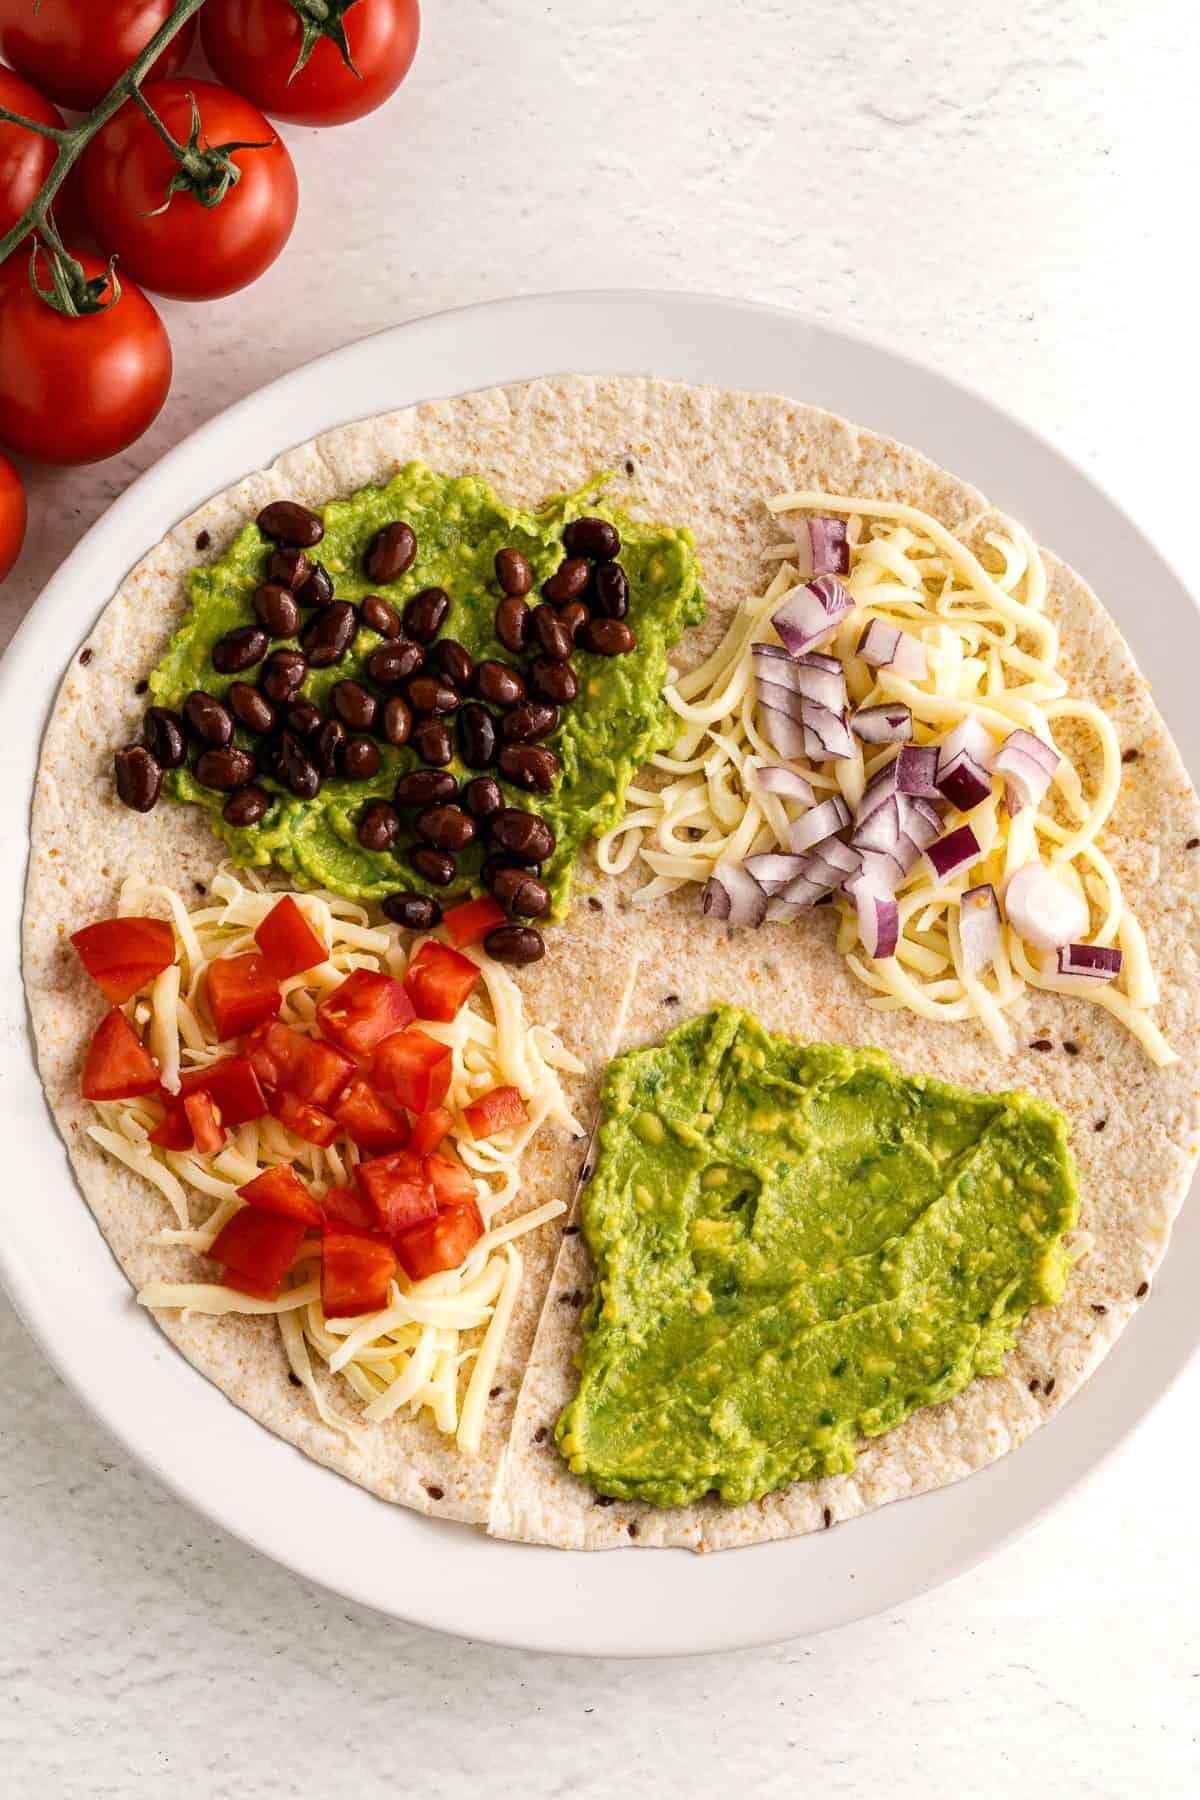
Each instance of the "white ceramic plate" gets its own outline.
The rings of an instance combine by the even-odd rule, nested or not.
[[[1093,580],[1132,643],[1194,775],[1200,770],[1200,711],[1188,703],[1200,654],[1200,619],[1179,579],[1111,501],[1042,439],[977,395],[888,351],[781,310],[689,296],[595,292],[498,303],[413,322],[337,351],[272,384],[198,431],[134,484],[89,533],[49,585],[0,665],[5,754],[0,827],[7,850],[0,873],[0,1104],[6,1125],[7,1202],[0,1240],[0,1273],[25,1323],[68,1382],[109,1428],[183,1498],[257,1549],[347,1597],[412,1622],[508,1645],[576,1653],[646,1655],[732,1648],[811,1633],[903,1601],[961,1571],[1025,1530],[1097,1466],[1179,1374],[1200,1336],[1200,1217],[1185,1211],[1154,1295],[1080,1396],[1015,1454],[964,1482],[807,1538],[701,1558],[685,1551],[569,1553],[509,1545],[381,1503],[276,1439],[236,1408],[179,1356],[140,1309],[77,1191],[36,1080],[23,1006],[18,947],[28,808],[40,735],[69,650],[88,633],[96,610],[141,553],[203,499],[322,429],[413,401],[556,372],[639,373],[788,393],[910,442],[982,490]]]

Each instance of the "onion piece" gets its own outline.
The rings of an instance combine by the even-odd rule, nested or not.
[[[786,758],[798,760],[807,756],[807,738],[802,724],[788,712],[768,705],[760,705],[760,721],[766,737],[776,751]]]
[[[795,800],[811,806],[815,800],[815,794],[810,782],[798,772],[779,765],[760,765],[752,771],[751,781],[760,791],[776,795],[785,800]]]
[[[1017,728],[1005,739],[994,759],[994,770],[1005,778],[1005,800],[1010,817],[1015,817],[1025,804],[1038,804],[1047,791],[1061,758],[1059,753],[1026,728]]]
[[[889,958],[895,955],[899,937],[899,906],[894,896],[878,894],[866,880],[856,886],[854,896],[859,934],[868,956],[876,960]]]
[[[702,910],[704,914],[734,925],[756,927],[762,924],[766,914],[767,896],[754,877],[736,863],[726,862],[717,865],[705,885],[702,898]]]
[[[799,575],[806,580],[822,574],[843,574],[849,571],[850,559],[846,520],[821,515],[793,519],[790,524],[797,541],[797,567]]]
[[[1034,860],[1017,869],[1009,879],[1004,894],[1004,909],[1009,924],[1024,941],[1037,948],[1049,951],[1077,939],[1087,927],[1089,917],[1087,905],[1080,895],[1057,878],[1045,864]]]
[[[798,817],[791,826],[789,837],[791,851],[798,855],[832,837],[852,822],[850,810],[841,795],[834,794]]]
[[[1109,981],[1119,975],[1123,962],[1123,953],[1120,948],[1077,942],[1061,944],[1057,950],[1057,965],[1059,974],[1080,976]]]
[[[843,665],[837,657],[812,650],[795,659],[804,665],[824,669],[833,673],[843,672]]]
[[[792,880],[802,872],[800,856],[780,852],[767,852],[747,857],[742,865],[768,896],[776,895]]]
[[[939,775],[964,753],[987,771],[992,768],[996,753],[995,739],[976,717],[968,713],[939,745],[938,756]]]
[[[893,794],[884,798],[865,815],[861,814],[849,841],[852,847],[860,850],[889,853],[894,852],[904,832],[899,799]]]
[[[979,843],[970,825],[964,824],[942,836],[928,846],[925,852],[935,876],[939,881],[950,879],[979,859],[981,853]]]
[[[900,675],[913,680],[923,679],[927,672],[926,652],[920,640],[910,633],[904,632],[876,618],[869,620],[858,641],[857,654],[871,666],[892,668]]]
[[[806,699],[801,702],[806,756],[815,764],[830,759],[843,759],[854,755],[854,748],[845,711],[835,712],[817,702]]]
[[[916,843],[922,852],[941,834],[943,822],[941,816],[930,802],[918,796],[903,794],[899,796],[902,803],[902,821],[904,833]]]
[[[937,780],[937,787],[942,796],[960,811],[968,812],[991,796],[991,778],[987,768],[973,756],[969,750],[963,749],[945,765],[939,760]]]
[[[847,704],[845,677],[840,664],[836,664],[832,670],[826,667],[824,657],[818,662],[805,657],[794,658],[772,646],[755,644],[752,648],[752,663],[757,695],[761,704],[781,705],[777,692],[773,695],[768,689],[783,690],[823,705],[835,712],[842,712]]]
[[[906,704],[884,703],[859,708],[851,718],[851,729],[860,740],[869,744],[906,743],[911,739],[913,727],[911,710]]]
[[[898,792],[935,801],[941,797],[937,784],[938,750],[936,746],[907,745],[902,747],[896,760],[894,781]]]
[[[850,592],[832,574],[824,574],[789,591],[780,610],[773,615],[772,623],[786,649],[795,656],[828,638],[855,604]]]
[[[978,976],[997,960],[1001,946],[1001,916],[994,887],[989,883],[971,889],[964,893],[960,902],[959,926],[964,968],[968,976]]]
[[[859,854],[836,838],[826,840],[816,849],[800,858],[804,870],[780,893],[783,900],[805,907],[810,906],[855,875],[860,869],[862,860]]]

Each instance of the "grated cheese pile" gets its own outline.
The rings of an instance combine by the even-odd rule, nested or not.
[[[522,1279],[522,1261],[513,1240],[566,1211],[561,1199],[497,1223],[518,1195],[522,1154],[543,1125],[582,1136],[558,1078],[582,1068],[545,1025],[526,1025],[519,988],[503,968],[479,950],[464,950],[481,967],[481,986],[451,1024],[421,1021],[421,1029],[453,1049],[453,1074],[445,1105],[455,1118],[447,1141],[473,1177],[485,1231],[460,1268],[413,1282],[400,1273],[383,1313],[326,1321],[320,1303],[319,1242],[304,1242],[279,1300],[258,1300],[213,1282],[149,1281],[137,1295],[141,1305],[193,1313],[275,1314],[291,1368],[324,1422],[360,1439],[359,1424],[331,1410],[313,1375],[314,1354],[362,1401],[361,1419],[373,1425],[399,1412],[429,1410],[437,1426],[470,1455],[478,1451],[487,1399]],[[177,1219],[156,1241],[204,1254],[242,1203],[235,1190],[275,1163],[292,1163],[318,1199],[332,1186],[349,1184],[360,1153],[343,1133],[326,1149],[295,1136],[271,1115],[231,1129],[225,1147],[211,1155],[160,1149],[147,1141],[165,1109],[155,1096],[99,1104],[90,1134],[107,1152],[158,1187]],[[211,884],[212,904],[190,913],[176,890],[134,877],[124,883],[118,909],[121,916],[167,912],[175,927],[178,960],[157,977],[149,996],[132,1003],[134,1024],[145,1029],[167,1092],[178,1091],[179,1075],[229,1055],[230,1046],[217,1043],[203,1000],[204,971],[213,959],[255,949],[253,931],[281,896],[222,871]],[[365,909],[328,893],[293,896],[329,950],[323,964],[283,983],[282,1023],[314,1034],[316,1006],[353,970],[361,967],[401,977],[408,961],[396,926],[371,926]],[[518,1088],[527,1108],[528,1122],[477,1142],[463,1118],[463,1107],[501,1084]]]

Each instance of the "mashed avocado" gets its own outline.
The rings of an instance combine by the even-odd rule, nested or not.
[[[579,1359],[581,1387],[558,1421],[558,1443],[572,1470],[606,1495],[679,1506],[714,1490],[729,1504],[753,1500],[791,1481],[850,1471],[857,1443],[962,1390],[978,1374],[995,1374],[1030,1308],[1060,1300],[1070,1267],[1062,1236],[1076,1222],[1079,1194],[1063,1116],[1025,1092],[988,1094],[900,1073],[882,1052],[772,1038],[745,1012],[724,1007],[673,1030],[660,1047],[626,1053],[606,1073],[598,1168],[584,1200],[583,1224],[598,1272]]]
[[[634,522],[595,500],[595,483],[577,494],[553,499],[539,513],[504,505],[486,483],[471,477],[448,478],[412,462],[383,487],[369,487],[323,508],[325,535],[316,554],[334,579],[337,599],[355,602],[376,591],[398,606],[425,587],[441,586],[452,599],[444,634],[461,642],[474,658],[510,659],[493,635],[494,612],[501,595],[492,566],[496,550],[513,545],[528,557],[535,577],[532,599],[563,558],[563,524],[584,512],[599,512],[617,523],[622,539],[621,561],[631,584],[628,620],[638,642],[632,654],[610,658],[575,652],[580,693],[546,743],[562,760],[553,793],[533,795],[505,785],[506,803],[538,812],[556,833],[557,849],[543,871],[558,917],[566,910],[573,862],[583,840],[607,830],[622,814],[628,781],[649,756],[674,741],[678,725],[662,697],[667,678],[667,651],[702,614],[697,564],[690,532]],[[403,853],[369,852],[357,842],[356,823],[368,800],[391,797],[397,775],[420,765],[413,750],[382,745],[382,769],[367,782],[330,778],[311,802],[295,799],[268,776],[258,780],[273,796],[272,810],[254,827],[230,827],[220,816],[226,795],[202,787],[186,767],[168,774],[162,790],[174,799],[201,804],[240,866],[276,864],[298,879],[361,900],[379,899],[402,888],[424,888]],[[221,697],[236,677],[219,675],[211,663],[211,647],[230,629],[253,622],[251,599],[273,547],[252,522],[240,532],[222,559],[190,573],[191,608],[149,683],[155,702],[177,710],[195,687]],[[418,545],[417,559],[401,579],[384,587],[366,580],[363,555],[377,529],[399,518],[413,526]],[[332,683],[348,677],[363,680],[365,659],[382,639],[362,626],[345,656],[332,668],[310,672],[302,692],[324,710]],[[477,873],[487,848],[477,844],[459,856],[460,879],[442,898],[481,888]],[[253,751],[257,740],[238,729],[237,744]],[[471,775],[456,759],[450,769],[460,780]]]

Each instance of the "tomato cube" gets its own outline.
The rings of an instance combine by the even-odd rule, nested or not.
[[[305,1140],[323,1148],[332,1143],[339,1130],[337,1120],[328,1113],[310,1102],[299,1100],[284,1090],[272,1094],[269,1101],[269,1109],[272,1115],[289,1130]]]
[[[323,1224],[324,1216],[318,1203],[304,1186],[290,1164],[277,1164],[267,1169],[237,1190],[239,1196],[253,1206],[273,1214],[318,1227]]]
[[[448,1133],[453,1122],[452,1114],[445,1108],[437,1106],[417,1117],[413,1124],[410,1144],[414,1152],[423,1156],[436,1149]]]
[[[317,1021],[326,1037],[354,1056],[366,1059],[383,1039],[404,1028],[415,1016],[413,1004],[403,985],[393,978],[365,969],[356,969],[317,1008]]]
[[[375,1233],[378,1229],[378,1223],[373,1210],[354,1188],[335,1186],[328,1190],[321,1201],[326,1231],[352,1230],[362,1232]]]
[[[440,1105],[450,1087],[453,1062],[451,1049],[417,1028],[412,1027],[385,1040],[378,1048],[371,1070],[372,1083],[388,1092],[414,1113],[420,1114]]]
[[[126,1099],[154,1091],[159,1085],[157,1064],[123,1013],[115,1006],[101,1021],[92,1038],[85,1059],[81,1085],[82,1098],[94,1101]]]
[[[483,1139],[527,1121],[528,1114],[518,1088],[507,1086],[494,1089],[483,1095],[476,1101],[464,1108],[464,1117],[475,1139]]]
[[[459,905],[444,913],[443,923],[455,946],[460,947],[480,942],[493,930],[507,923],[507,915],[497,901],[488,895]]]
[[[352,1081],[338,1100],[333,1110],[337,1121],[354,1143],[362,1149],[379,1154],[404,1148],[409,1142],[409,1125],[406,1117],[394,1108],[363,1079]]]
[[[304,1237],[305,1225],[300,1219],[283,1217],[250,1205],[235,1214],[221,1230],[208,1253],[215,1262],[224,1265],[226,1284],[261,1298],[274,1299],[278,1297],[283,1279]]]
[[[311,1037],[273,1020],[263,1025],[246,1040],[245,1051],[262,1085],[271,1090],[284,1089],[298,1098],[326,1108],[357,1073],[353,1059],[319,1038]]]
[[[322,1242],[321,1303],[325,1319],[351,1317],[381,1311],[387,1304],[390,1287],[396,1273],[396,1257],[389,1244],[356,1233],[327,1231]]]
[[[185,1151],[191,1149],[194,1143],[192,1128],[181,1099],[168,1104],[163,1119],[149,1134],[149,1141],[157,1147],[177,1151]]]
[[[462,1164],[437,1154],[425,1156],[424,1163],[425,1173],[433,1188],[439,1209],[467,1203],[476,1204],[476,1190],[474,1180]]]
[[[440,1022],[452,1021],[468,998],[480,976],[480,970],[474,962],[435,940],[426,940],[409,964],[403,980],[419,1018]]]
[[[326,946],[291,895],[284,895],[259,924],[254,934],[270,974],[279,981],[301,974],[326,960],[327,954]]]
[[[390,1235],[436,1215],[437,1203],[433,1188],[424,1170],[421,1159],[407,1149],[359,1163],[355,1170],[355,1177],[360,1189],[372,1206],[381,1229]]]
[[[219,1111],[224,1124],[231,1128],[263,1116],[267,1110],[266,1099],[253,1065],[246,1055],[222,1058],[204,1068],[182,1073],[180,1083],[181,1098],[201,1090],[208,1093]]]
[[[109,1001],[119,1006],[175,961],[175,940],[172,926],[163,921],[138,916],[98,921],[72,934],[71,940],[87,972]]]
[[[262,956],[252,952],[232,957],[219,958],[209,965],[206,978],[208,1001],[218,1039],[222,1041],[249,1031],[262,1022],[277,1015],[283,998]]]
[[[212,1154],[220,1150],[225,1142],[226,1134],[219,1112],[207,1090],[200,1089],[183,1097],[182,1106],[195,1148],[201,1154]]]
[[[413,1280],[420,1280],[441,1271],[458,1268],[483,1234],[484,1228],[482,1218],[474,1201],[467,1201],[440,1211],[435,1218],[403,1232],[395,1241],[396,1254],[407,1275]]]

